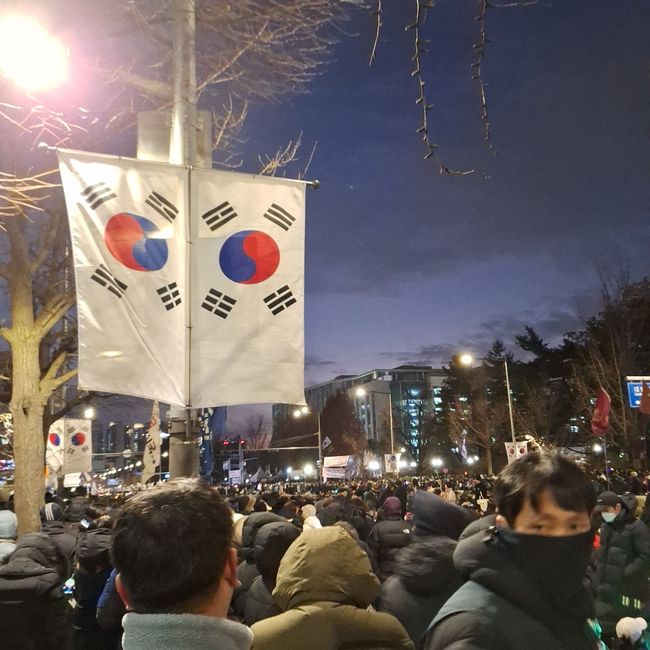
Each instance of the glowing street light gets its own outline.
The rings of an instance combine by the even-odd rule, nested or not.
[[[95,416],[95,411],[94,407],[91,406],[84,409],[83,414],[84,418],[87,419],[93,419]]]
[[[598,443],[594,443],[592,447],[592,451],[597,454],[600,454],[603,450],[603,449],[602,445]]]
[[[309,464],[305,464],[303,468],[303,472],[305,476],[310,476],[314,473],[314,469],[313,465]]]
[[[372,471],[378,471],[380,468],[379,462],[373,460],[368,463],[368,468]]]
[[[433,457],[431,461],[432,466],[437,469],[438,468],[442,467],[443,463],[443,460],[439,457]]]
[[[507,396],[509,413],[510,425],[512,442],[516,445],[516,439],[514,426],[512,402],[511,391],[510,386],[508,365],[506,355],[503,359],[504,365],[503,364],[505,375]],[[473,355],[467,353],[463,353],[458,356],[458,360],[461,365],[467,366],[471,366],[474,361]]]
[[[469,366],[473,363],[474,359],[472,355],[468,353],[464,353],[460,355],[458,359],[460,364],[465,366]]]
[[[0,17],[0,76],[10,79],[15,84],[28,91],[45,90],[59,85],[68,78],[68,58],[66,50],[61,42],[49,34],[44,27],[35,20],[26,16],[11,14]]]

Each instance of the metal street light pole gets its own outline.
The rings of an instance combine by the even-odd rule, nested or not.
[[[508,405],[511,436],[512,442],[516,444],[516,438],[514,425],[512,401],[509,377],[509,372],[507,359],[504,355],[504,368],[506,384]],[[463,353],[457,357],[460,364],[465,366],[469,366],[473,363],[474,359],[472,355],[468,353]],[[481,360],[485,360],[483,357]]]
[[[322,483],[323,465],[323,457],[322,450],[323,450],[320,412],[316,412],[317,420],[317,431],[314,433],[317,435],[318,443],[318,463],[319,467],[318,472],[318,483]],[[300,409],[294,410],[293,414],[294,418],[298,418],[310,413],[309,408],[305,406]],[[307,446],[302,448],[308,448]]]
[[[512,403],[508,367],[507,360],[504,356],[504,366],[506,382],[507,393],[508,401],[509,415],[511,434],[512,442],[516,445],[516,439],[514,425]]]
[[[173,0],[173,105],[169,157],[169,164],[192,166],[196,165],[196,64],[195,41],[196,29],[195,0]],[[184,381],[188,403],[185,412],[184,437],[179,430],[171,430],[172,438],[170,442],[170,473],[171,477],[196,475],[198,471],[198,441],[192,432],[191,383],[191,369],[187,362]],[[190,310],[186,310],[186,356],[189,360],[190,338],[192,326]],[[191,264],[187,264],[185,283],[188,302],[191,302]],[[193,228],[188,220],[187,242],[186,246],[188,260],[191,260],[191,249],[193,237]]]

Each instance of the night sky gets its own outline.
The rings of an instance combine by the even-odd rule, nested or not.
[[[318,145],[308,176],[321,180],[321,189],[308,192],[306,271],[306,383],[310,384],[348,373],[410,362],[441,364],[460,348],[482,354],[497,336],[512,346],[514,336],[530,323],[551,343],[598,310],[599,270],[616,273],[629,266],[633,279],[647,273],[650,148],[650,3],[630,0],[558,0],[528,8],[491,10],[487,17],[488,46],[483,66],[494,154],[484,143],[478,85],[471,78],[478,1],[442,0],[428,16],[425,36],[432,39],[431,53],[424,57],[432,135],[447,166],[477,171],[462,177],[440,176],[434,160],[422,160],[426,151],[415,131],[420,124],[416,83],[411,77],[412,33],[403,30],[413,17],[413,2],[385,1],[384,24],[376,65],[368,67],[375,26],[371,16],[359,16],[351,27],[359,36],[343,40],[336,50],[336,60],[313,85],[311,94],[283,105],[253,109],[247,133],[250,151],[273,151],[303,131],[303,160],[316,140]]]
[[[426,151],[416,130],[421,124],[417,82],[411,77],[414,33],[403,30],[416,14],[414,0],[384,0],[383,28],[374,67],[367,66],[375,31],[375,18],[360,11],[347,29],[357,37],[342,36],[333,61],[311,85],[311,93],[277,105],[252,106],[242,135],[246,138],[244,171],[258,171],[257,154],[275,151],[303,132],[299,162],[285,171],[295,178],[318,142],[308,178],[321,180],[321,189],[307,191],[306,291],[306,385],[328,380],[337,375],[412,362],[441,365],[460,349],[481,356],[496,337],[513,349],[513,338],[530,323],[551,343],[598,311],[599,271],[616,274],[629,267],[633,280],[649,272],[648,210],[650,201],[650,3],[645,0],[541,0],[534,7],[488,10],[486,30],[489,38],[483,68],[494,152],[485,143],[478,83],[472,80],[475,44],[479,38],[478,0],[439,0],[428,16],[423,36],[432,40],[429,54],[423,56],[431,135],[445,164],[454,169],[476,169],[470,176],[440,176],[435,160],[423,160]],[[251,409],[230,409],[231,428],[236,431]],[[145,403],[136,419],[145,419],[151,405]]]

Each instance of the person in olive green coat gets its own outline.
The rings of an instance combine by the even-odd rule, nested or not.
[[[372,648],[376,650],[412,650],[414,647],[402,625],[390,614],[376,612],[368,608],[377,598],[381,589],[379,581],[373,573],[367,556],[347,532],[340,527],[326,527],[321,529],[307,530],[290,546],[280,565],[273,597],[282,613],[253,625],[254,641],[253,650],[336,650],[344,648]]]

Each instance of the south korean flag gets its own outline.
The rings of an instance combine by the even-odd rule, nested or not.
[[[194,232],[192,249],[191,348],[191,393],[193,406],[205,406],[276,402],[304,404],[304,277],[305,183],[262,176],[195,169],[192,175],[192,225]]]
[[[82,388],[144,397],[182,406],[186,405],[186,327],[185,308],[186,229],[188,172],[186,168],[115,157],[60,150],[59,159],[72,239],[78,306],[79,342],[79,384]]]

